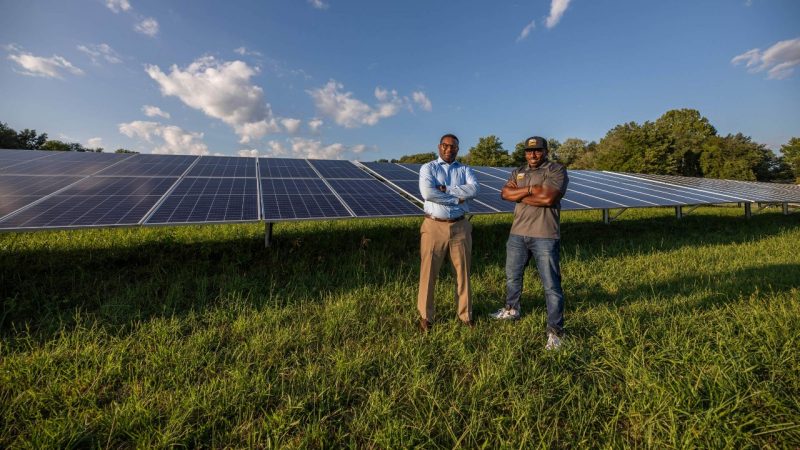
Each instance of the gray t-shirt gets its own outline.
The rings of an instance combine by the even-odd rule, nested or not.
[[[521,202],[517,203],[514,213],[514,218],[511,229],[511,234],[531,237],[560,239],[560,211],[561,207],[560,200],[551,207],[540,207],[527,205]],[[515,181],[518,187],[523,187],[535,185],[546,185],[558,190],[563,194],[567,192],[568,178],[565,167],[558,163],[547,161],[537,168],[530,168],[527,164],[514,170],[509,181]]]

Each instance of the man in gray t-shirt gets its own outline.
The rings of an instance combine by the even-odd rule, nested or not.
[[[506,269],[507,293],[505,306],[491,316],[497,319],[518,319],[520,315],[520,299],[522,290],[524,270],[531,258],[535,260],[544,290],[548,318],[547,329],[548,341],[545,348],[549,350],[557,349],[562,343],[564,303],[560,272],[560,200],[566,191],[568,183],[568,176],[563,165],[548,160],[547,140],[534,136],[525,140],[525,155],[527,164],[515,170],[501,192],[502,199],[517,202],[507,247]]]

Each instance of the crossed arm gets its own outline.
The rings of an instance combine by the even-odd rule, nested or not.
[[[479,188],[474,174],[471,170],[467,170],[466,175],[466,184],[454,186],[447,186],[440,184],[435,175],[427,170],[420,174],[419,184],[420,192],[424,200],[443,205],[447,205],[454,206],[462,203],[477,196]]]
[[[501,197],[506,200],[523,203],[530,206],[547,207],[553,206],[563,195],[560,191],[550,186],[544,185],[538,185],[518,187],[515,181],[511,180],[502,188]]]

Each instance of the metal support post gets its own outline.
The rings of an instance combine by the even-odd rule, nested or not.
[[[273,223],[269,222],[265,222],[265,248],[269,248],[271,246]]]
[[[786,215],[790,214],[789,213],[789,206],[788,202],[783,202],[782,205],[783,214]]]
[[[745,204],[744,202],[745,217],[748,219],[750,219],[752,215],[751,207],[752,203],[748,202],[746,202]]]
[[[683,213],[682,206],[676,206],[675,209],[676,219],[682,219],[683,215]]]
[[[610,224],[611,221],[608,209],[602,209],[602,214],[603,222],[606,224]]]

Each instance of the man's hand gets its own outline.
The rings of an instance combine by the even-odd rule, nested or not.
[[[445,185],[440,185],[435,188],[441,192],[446,192],[446,188],[447,189]]]

